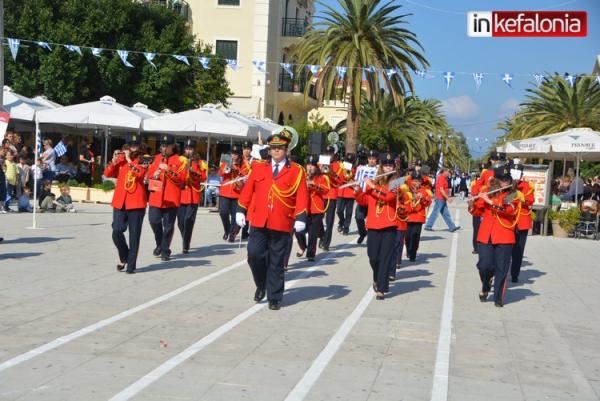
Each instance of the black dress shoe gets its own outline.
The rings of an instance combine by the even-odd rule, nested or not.
[[[488,295],[488,293],[479,293],[479,298],[480,302],[486,302]]]
[[[409,258],[409,261],[414,262],[416,259],[416,257],[413,257]]]
[[[225,233],[222,238],[224,240],[228,240],[229,234],[227,233]]]
[[[135,270],[133,270],[127,269],[126,272],[126,274],[134,274],[136,273]]]
[[[339,225],[337,229],[338,233],[341,233],[343,231],[343,227],[340,226]]]
[[[183,253],[185,254],[189,253],[189,249],[183,249],[182,252]]]
[[[503,307],[503,303],[500,301],[495,301],[494,303],[495,307]]]
[[[357,244],[362,244],[366,236],[367,235],[360,235],[358,239],[357,240]]]
[[[304,255],[305,249],[300,249],[300,250],[296,252],[296,256],[298,257],[302,257]]]
[[[119,263],[116,265],[117,271],[123,271],[126,265],[126,263]]]
[[[315,257],[307,257],[307,261],[312,262],[316,261],[315,260]]]
[[[379,300],[384,300],[385,298],[384,293],[382,292],[377,292],[376,295],[376,299]]]
[[[318,247],[319,249],[323,249],[323,241],[321,238],[318,243]]]
[[[473,250],[472,253],[473,254],[478,254],[478,251],[477,250]]]
[[[156,247],[153,251],[153,255],[157,257],[161,255],[161,251],[160,247]]]
[[[518,283],[519,281],[518,276],[512,276],[511,282],[514,283]]]
[[[349,230],[345,230],[345,228],[342,233],[344,236],[350,235],[349,234]]]
[[[396,280],[396,276],[394,275],[390,275],[388,278],[390,282],[394,282]]]
[[[259,289],[257,288],[255,292],[254,299],[254,301],[258,303],[259,302],[265,297],[265,290],[263,289]]]
[[[281,301],[270,300],[269,303],[269,309],[272,310],[279,310],[281,307]]]
[[[323,246],[322,250],[326,252],[328,252],[330,250],[329,247],[330,246]]]
[[[164,261],[169,261],[171,258],[169,253],[167,252],[163,252],[161,255],[161,260]]]

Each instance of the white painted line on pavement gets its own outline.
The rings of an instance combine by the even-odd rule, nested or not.
[[[444,298],[436,358],[433,382],[431,397],[431,401],[446,401],[448,397],[448,381],[451,342],[453,310],[453,299],[457,260],[458,240],[458,232],[452,233],[452,242]],[[456,225],[460,225],[460,209],[456,211]]]
[[[256,304],[219,327],[180,353],[171,358],[112,397],[109,401],[125,401],[130,399],[147,387],[196,354],[214,342],[244,321],[265,307],[268,303],[264,302]],[[322,262],[327,259],[323,258],[312,267],[306,270],[295,279],[286,283],[286,289],[292,288],[303,279],[307,277],[320,266]],[[344,248],[357,241],[354,239],[343,245]],[[323,255],[331,253],[330,251],[322,254]]]
[[[356,323],[360,318],[372,300],[374,296],[372,288],[370,288],[353,311],[347,318],[314,361],[309,369],[291,391],[285,399],[285,401],[301,401],[305,398],[331,360],[335,355]]]
[[[71,333],[60,337],[56,339],[10,359],[0,364],[0,372],[27,361],[67,343],[100,329],[118,321],[170,299],[202,284],[215,278],[239,267],[247,264],[246,260],[243,260],[203,277],[189,283],[172,291],[139,305],[97,322]]]

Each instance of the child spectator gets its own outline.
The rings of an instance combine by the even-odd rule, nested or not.
[[[19,162],[17,166],[18,170],[18,177],[17,195],[20,196],[23,192],[24,188],[29,187],[29,183],[31,175],[31,167],[27,164],[25,156],[19,156]]]
[[[30,199],[31,191],[28,187],[24,187],[21,194],[18,199],[18,212],[32,212],[33,210],[32,206],[30,204]]]
[[[11,201],[14,197],[18,180],[18,172],[17,165],[15,162],[15,154],[12,150],[6,151],[6,156],[4,168],[4,172],[6,181],[6,196],[4,200],[5,202],[4,206],[6,211],[12,211],[9,207]]]
[[[39,212],[51,211],[55,211],[55,206],[53,202],[56,198],[55,194],[51,193],[51,188],[52,182],[49,180],[43,180],[42,187],[38,198],[39,206]]]
[[[61,212],[75,212],[75,211],[70,194],[70,187],[66,184],[60,187],[61,195],[52,203],[56,206],[56,211]]]

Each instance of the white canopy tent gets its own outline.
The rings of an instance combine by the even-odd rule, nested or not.
[[[40,95],[33,97],[34,101],[48,107],[48,108],[53,109],[61,107],[63,107],[62,105],[53,101],[49,100],[46,96]]]
[[[562,132],[534,138],[518,141],[513,141],[497,148],[498,152],[505,152],[514,156],[534,158],[540,158],[550,160],[573,160],[576,164],[576,176],[579,177],[579,165],[581,161],[600,161],[600,133],[589,128],[573,128]],[[576,186],[575,199],[578,195]]]
[[[13,91],[10,87],[5,85],[3,89],[3,104],[4,108],[10,115],[10,119],[33,122],[35,120],[35,116],[37,112],[49,109],[52,107],[35,100],[19,94]]]

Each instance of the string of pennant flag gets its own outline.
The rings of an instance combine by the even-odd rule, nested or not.
[[[105,48],[56,43],[44,41],[13,38],[6,38],[12,57],[15,62],[20,48],[29,43],[51,52],[57,47],[61,47],[83,56],[83,50],[89,51],[94,57],[100,58],[104,52],[116,54],[126,68],[135,68],[129,60],[129,54],[141,54],[152,67],[158,68],[154,61],[157,56],[174,58],[190,67],[190,59],[196,59],[204,69],[210,69],[210,63],[212,59],[224,61],[229,68],[236,70],[241,67],[235,59],[228,59],[215,56],[196,56],[116,49],[109,49]],[[389,81],[397,74],[399,75],[407,71],[399,68],[385,68],[381,69],[374,66],[363,67],[329,66],[332,57],[328,57],[323,65],[310,64],[306,65],[301,64],[281,62],[270,62],[262,60],[253,60],[252,64],[260,73],[266,73],[267,65],[277,64],[293,79],[295,74],[302,71],[298,69],[306,68],[313,76],[317,76],[326,67],[334,67],[340,80],[344,80],[347,73],[350,68],[362,69],[363,75],[370,74],[383,74]],[[478,92],[484,80],[493,76],[499,77],[507,86],[512,88],[513,80],[517,77],[526,77],[533,78],[538,88],[548,76],[541,73],[528,74],[524,73],[507,73],[435,71],[414,70],[413,73],[420,78],[428,80],[441,76],[445,84],[446,90],[449,90],[454,79],[459,75],[471,75],[476,89]],[[578,78],[589,77],[595,78],[596,82],[600,86],[600,75],[573,74],[565,73],[564,77],[570,86],[574,86]]]

